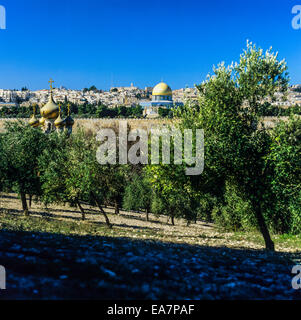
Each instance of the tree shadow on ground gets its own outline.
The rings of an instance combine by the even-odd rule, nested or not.
[[[167,243],[159,241],[141,240],[123,237],[115,238],[100,236],[82,236],[37,232],[11,231],[3,228],[0,234],[0,261],[7,269],[7,289],[1,299],[112,299],[116,300],[141,299],[241,299],[295,299],[300,298],[296,290],[291,290],[291,279],[292,255],[280,253],[268,253],[262,250],[234,249],[185,244]]]
[[[52,214],[51,212],[39,211],[33,211],[35,212],[31,212],[31,217],[40,217],[57,221],[61,220],[82,222],[81,215],[82,214],[78,211],[79,212],[72,211],[72,213],[78,213],[78,217],[66,215],[60,215]],[[128,229],[133,230],[133,229],[138,230],[159,231],[162,229],[143,226],[128,225],[124,224],[113,223],[113,228],[115,227],[119,227]],[[3,210],[7,210],[7,214],[11,214],[17,216],[19,216],[23,214],[23,210],[13,209],[8,209],[2,208],[2,212]],[[87,222],[92,225],[99,226],[106,226],[105,222],[103,221],[95,221],[87,219],[84,221]],[[101,216],[101,213],[98,214]]]
[[[143,226],[129,225],[121,223],[111,223],[113,224],[113,228],[116,227],[124,228],[129,229],[142,230],[155,231],[162,231],[162,229],[150,227]],[[96,225],[104,225],[104,222],[98,221],[89,221],[91,224]]]
[[[81,214],[80,212],[72,211],[72,213],[78,213],[79,217],[75,217],[66,215],[60,215],[52,214],[51,212],[43,211],[32,211],[28,213],[30,213],[30,216],[39,216],[45,218],[56,219],[57,221],[60,217],[61,218],[68,220],[80,221],[81,220],[80,216]],[[23,215],[23,210],[13,209],[1,208],[2,210],[7,212],[7,214],[22,215]]]
[[[128,219],[136,220],[140,221],[153,223],[156,224],[164,224],[163,222],[156,220],[154,220],[150,218],[149,221],[146,221],[145,215],[147,214],[143,213],[138,213],[136,214],[141,214],[141,217],[139,216],[132,215],[128,213],[120,213],[121,216]]]
[[[59,218],[74,220],[78,220],[82,221],[81,213],[78,209],[74,207],[73,209],[57,209],[53,208],[49,209],[45,208],[44,211],[39,210],[34,207],[35,212],[29,209],[29,215],[39,215],[43,217],[54,218]],[[118,216],[128,219],[151,223],[155,224],[166,225],[163,222],[151,219],[147,222],[145,218],[129,214],[120,213]],[[88,215],[95,216],[100,216],[103,214],[98,210],[89,208],[85,208],[86,217],[86,221],[93,223],[96,221],[89,220]],[[10,213],[15,213],[22,214],[23,210],[7,208],[2,207],[1,210]],[[76,214],[79,216],[77,217],[59,214],[61,215],[54,214],[55,212],[60,213],[65,213]],[[103,210],[105,210],[107,214],[114,216],[116,215],[112,212],[106,210],[107,208]]]
[[[1,193],[0,198],[9,199],[13,199],[17,200],[20,198],[16,195],[12,194],[2,194]]]

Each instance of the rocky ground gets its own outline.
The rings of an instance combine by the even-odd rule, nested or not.
[[[145,222],[141,214],[121,212],[119,217],[110,214],[110,218],[115,224],[114,230],[108,230],[99,220],[103,219],[90,208],[87,222],[80,222],[78,213],[65,208],[44,211],[38,206],[34,207],[32,218],[23,218],[18,209],[10,210],[10,204],[15,197],[2,198],[0,218],[0,265],[5,266],[7,275],[7,290],[0,290],[0,299],[197,299],[301,299],[301,290],[293,290],[291,284],[292,278],[291,269],[300,259],[300,251],[292,248],[285,251],[283,243],[278,245],[280,253],[269,254],[258,248],[261,243],[242,241],[230,234],[225,235],[211,226],[200,223],[187,228],[183,221],[177,221],[177,227],[166,225],[166,218],[152,217],[152,222]]]

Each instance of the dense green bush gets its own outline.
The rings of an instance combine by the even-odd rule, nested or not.
[[[225,191],[223,204],[219,203],[213,208],[212,218],[215,223],[226,228],[228,230],[234,231],[241,230],[248,230],[253,229],[257,227],[257,225],[251,202],[250,202],[240,190],[239,187],[232,182],[227,181]]]
[[[271,193],[265,197],[265,201],[263,203],[265,207],[270,225],[276,232],[283,233],[301,233],[301,226],[300,222],[301,218],[301,118],[291,116],[289,120],[280,122],[271,132],[272,141],[270,148],[270,152],[266,159],[269,182]]]
[[[131,210],[140,211],[142,210],[146,212],[146,216],[147,222],[149,219],[149,212],[151,211],[151,207],[153,199],[153,192],[150,184],[148,180],[143,173],[139,173],[141,175],[135,174],[132,179],[129,183],[125,188],[123,200],[123,208],[127,210]]]
[[[213,214],[213,210],[217,208],[218,202],[218,198],[215,196],[209,193],[205,194],[202,194],[200,197],[199,204],[197,210],[197,218],[203,221],[208,222],[213,222],[214,220]]]

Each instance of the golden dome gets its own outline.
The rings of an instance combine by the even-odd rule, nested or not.
[[[46,120],[43,116],[41,119],[40,117],[39,124],[43,126],[45,124],[45,120]]]
[[[59,114],[57,118],[54,123],[54,124],[56,127],[57,128],[63,128],[65,125],[65,119],[64,121],[61,117],[61,105],[58,106],[59,110]]]
[[[59,113],[59,109],[58,105],[54,102],[52,95],[52,91],[50,94],[50,97],[48,103],[41,109],[41,113],[42,117],[46,118],[47,119],[55,119],[58,117]]]
[[[54,124],[56,127],[57,128],[63,128],[65,126],[65,122],[61,117],[61,116],[60,114],[56,120],[55,120]]]
[[[29,121],[29,125],[32,127],[34,127],[34,128],[39,126],[40,125],[39,120],[35,117],[34,113],[33,115]]]
[[[166,83],[162,82],[158,84],[154,87],[152,94],[154,96],[172,96],[172,91],[171,89]]]

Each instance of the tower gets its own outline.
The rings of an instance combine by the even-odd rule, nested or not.
[[[49,82],[50,84],[50,95],[48,103],[41,109],[41,115],[45,120],[46,121],[42,120],[42,122],[44,122],[43,128],[45,133],[49,133],[56,130],[56,128],[54,124],[56,118],[57,119],[59,115],[59,109],[58,105],[54,102],[53,97],[53,89],[52,85],[54,81],[51,78]]]

